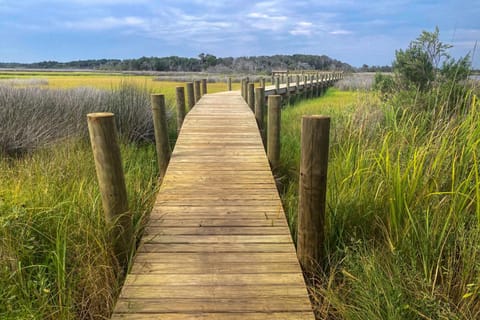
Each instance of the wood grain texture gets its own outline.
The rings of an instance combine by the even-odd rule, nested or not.
[[[186,116],[142,240],[116,306],[113,319],[198,319],[207,320],[314,319],[302,272],[297,259],[289,228],[262,143],[254,114],[237,90],[220,93],[204,95]]]

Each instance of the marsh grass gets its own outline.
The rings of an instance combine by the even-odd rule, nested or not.
[[[469,106],[453,116],[439,109],[451,110],[451,100],[444,96],[437,97],[437,112],[419,111],[418,105],[405,103],[402,109],[393,104],[383,103],[372,93],[329,91],[325,97],[316,100],[304,102],[293,108],[286,108],[282,115],[282,171],[290,183],[285,186],[284,202],[291,226],[296,225],[298,172],[300,140],[300,119],[303,114],[326,114],[332,116],[331,144],[329,161],[325,252],[327,258],[319,272],[316,284],[312,289],[318,302],[318,318],[347,319],[475,319],[480,317],[480,217],[479,213],[480,193],[478,158],[480,139],[480,111],[478,102],[472,93],[464,95],[461,104]]]
[[[119,266],[108,238],[109,231],[104,218],[95,172],[93,157],[86,133],[86,112],[113,111],[116,116],[130,210],[134,218],[135,234],[140,236],[145,220],[152,208],[157,186],[157,168],[155,150],[151,140],[151,130],[149,89],[126,83],[109,91],[88,88],[72,89],[46,89],[23,87],[0,87],[2,148],[0,159],[0,274],[0,319],[108,319],[122,281],[123,267]],[[174,113],[169,112],[171,142],[175,141],[176,133]]]

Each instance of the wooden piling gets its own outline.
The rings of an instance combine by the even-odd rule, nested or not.
[[[185,95],[184,88],[183,86],[179,86],[177,87],[176,88],[176,96],[177,116],[177,132],[180,132],[186,113],[185,106]]]
[[[193,82],[187,82],[186,85],[186,92],[188,103],[188,108],[187,112],[193,109],[194,105],[195,105],[194,86]]]
[[[201,94],[202,96],[206,94],[207,94],[207,79],[202,79],[201,81],[202,91],[201,89]]]
[[[232,78],[230,77],[228,77],[227,82],[227,87],[228,91],[232,91]]]
[[[269,95],[268,98],[268,123],[267,127],[268,131],[267,136],[267,154],[272,170],[274,170],[279,167],[280,153],[280,139],[281,105],[281,95]]]
[[[171,152],[169,143],[167,123],[167,119],[165,102],[165,98],[163,94],[152,94],[151,98],[155,136],[157,156],[158,163],[159,169],[159,177],[161,182],[165,174],[170,158]]]
[[[263,133],[264,119],[263,111],[263,107],[265,99],[265,89],[262,87],[258,87],[260,88],[255,88],[255,116],[257,123],[259,129],[261,133]]]
[[[250,83],[248,84],[247,95],[247,103],[252,110],[253,112],[255,109],[255,85],[254,83]]]
[[[279,89],[280,91],[280,77],[277,76],[275,80],[275,83],[276,95],[279,95],[280,94]]]
[[[297,256],[305,272],[312,274],[317,270],[322,261],[326,199],[329,138],[330,118],[325,116],[306,116],[302,117],[300,174],[299,193],[298,227],[297,248]]]
[[[93,152],[97,176],[105,217],[111,231],[110,236],[113,242],[116,256],[121,266],[126,267],[133,243],[132,218],[129,213],[127,193],[121,159],[120,149],[117,140],[117,133],[115,124],[114,113],[103,112],[101,113],[91,113],[87,115],[88,128]]]
[[[265,77],[264,79],[262,76],[261,80],[260,84],[261,82],[261,87],[265,88],[266,87],[266,83],[264,82],[266,82]]]
[[[201,99],[201,87],[200,85],[201,81],[197,80],[195,80],[194,83],[194,88],[195,104]]]

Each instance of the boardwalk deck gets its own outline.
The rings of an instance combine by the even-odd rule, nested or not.
[[[175,320],[179,319],[258,320],[262,319],[291,320],[314,319],[301,270],[297,260],[287,223],[257,128],[254,116],[237,91],[218,94],[205,95],[187,116],[180,134],[132,269],[126,279],[112,319],[154,319]]]

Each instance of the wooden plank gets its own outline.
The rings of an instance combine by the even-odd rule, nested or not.
[[[183,299],[198,299],[208,297],[222,297],[228,299],[257,298],[265,298],[288,297],[305,296],[307,292],[305,287],[299,286],[260,285],[244,286],[200,286],[196,287],[194,292],[191,286],[181,286],[161,286],[157,287],[145,286],[129,286],[121,293],[121,298],[144,299]]]
[[[222,243],[218,244],[204,243],[197,243],[193,244],[187,243],[153,243],[155,244],[145,243],[138,249],[138,252],[170,252],[168,253],[179,252],[189,253],[202,252],[208,253],[217,252],[222,252],[226,253],[235,252],[260,252],[268,254],[272,252],[291,252],[294,248],[293,244],[287,243],[274,244],[270,243]]]
[[[247,313],[243,312],[235,313],[230,312],[222,313],[206,313],[202,312],[192,313],[141,313],[133,314],[129,313],[127,314],[115,313],[112,319],[147,320],[202,320],[263,320],[267,319],[284,320],[312,320],[312,311],[307,312],[263,312]]]
[[[181,261],[186,264],[203,263],[217,264],[230,263],[253,263],[257,262],[259,263],[298,262],[294,252],[278,253],[270,253],[268,254],[251,252],[247,253],[220,253],[216,252],[206,253],[158,253],[152,252],[150,253],[144,253],[135,257],[135,262],[150,262]]]
[[[140,310],[144,313],[149,312],[267,312],[298,311],[302,312],[311,311],[311,307],[305,303],[299,303],[299,297],[275,297],[275,299],[270,298],[240,299],[209,298],[197,299],[129,299],[130,300],[119,299],[116,307],[118,312],[136,312]]]
[[[154,263],[150,262],[138,263],[140,262],[135,263],[130,272],[132,274],[194,274],[217,273],[239,273],[243,274],[258,273],[294,273],[298,272],[298,264],[296,261],[292,263],[277,262],[273,263],[229,263],[219,264],[201,263],[185,265],[183,262],[166,262]]]
[[[287,226],[275,227],[173,227],[169,228],[148,226],[145,230],[144,236],[159,235],[285,235],[291,233]]]

